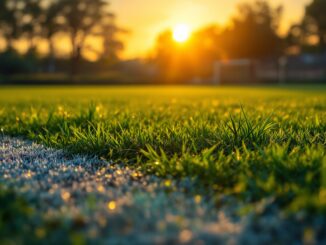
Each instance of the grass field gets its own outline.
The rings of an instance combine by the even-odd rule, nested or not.
[[[3,87],[0,90],[0,126],[2,136],[21,136],[55,148],[64,149],[68,154],[79,153],[99,156],[118,164],[122,162],[147,174],[154,174],[165,179],[178,180],[187,178],[196,183],[191,195],[199,195],[215,199],[218,207],[221,196],[228,196],[243,204],[238,211],[242,214],[259,210],[262,204],[275,207],[286,215],[300,214],[306,217],[326,216],[326,163],[325,156],[326,134],[326,87],[241,88],[179,87],[89,87],[72,88],[66,87],[45,88]]]

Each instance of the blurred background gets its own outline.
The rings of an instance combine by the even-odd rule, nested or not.
[[[161,3],[145,0],[108,1],[104,0],[0,0],[0,84],[48,85],[53,84],[67,85],[76,84],[191,84],[214,85],[253,84],[326,84],[326,0],[315,0],[281,1],[279,5],[276,1],[214,1],[210,0],[194,1],[174,1],[168,0]]]

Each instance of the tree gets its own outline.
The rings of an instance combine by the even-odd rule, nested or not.
[[[7,44],[7,48],[10,50],[14,49],[13,48],[13,42],[19,38],[21,34],[21,30],[20,21],[22,20],[23,14],[24,5],[24,1],[20,0],[1,0],[0,3],[0,27],[1,33],[5,39]]]
[[[226,51],[222,47],[222,37],[221,33],[223,29],[216,25],[212,25],[204,28],[194,33],[193,33],[191,41],[189,46],[192,50],[193,54],[199,62],[193,69],[196,72],[195,76],[206,77],[212,75],[212,69],[213,63],[217,60],[222,60],[226,56]]]
[[[326,47],[326,0],[313,0],[313,2],[309,5],[306,8],[305,21],[308,22],[308,20],[310,25],[314,25],[318,28],[314,29],[317,31],[314,33],[310,33],[318,35],[319,39],[319,45],[322,51],[325,51]],[[312,29],[311,27],[310,30]]]
[[[115,22],[115,16],[112,14],[104,18],[101,25],[101,30],[99,34],[102,36],[102,52],[100,55],[100,59],[105,62],[108,63],[113,63],[117,61],[119,59],[118,56],[119,51],[123,50],[124,46],[123,42],[121,42],[117,36],[118,33],[127,33],[127,31],[116,26],[114,22]]]
[[[54,38],[57,33],[64,30],[62,23],[60,23],[60,17],[61,11],[63,6],[61,5],[59,0],[52,0],[51,2],[47,1],[47,5],[43,8],[43,16],[41,20],[41,22],[42,36],[47,40],[49,55],[48,53],[49,58],[49,62],[48,69],[49,72],[54,72],[55,70],[55,51]]]
[[[246,4],[239,5],[239,14],[233,19],[231,27],[222,33],[222,45],[230,58],[261,58],[274,56],[280,54],[282,51],[282,41],[277,32],[282,13],[282,6],[273,9],[266,1],[260,0],[252,4]]]
[[[24,7],[22,11],[23,19],[22,17],[21,24],[21,30],[22,34],[26,36],[29,42],[29,47],[30,51],[35,50],[35,45],[34,38],[41,35],[41,19],[43,14],[41,5],[39,0],[25,0]]]
[[[94,35],[98,35],[101,24],[103,20],[107,17],[111,15],[111,13],[107,11],[108,2],[104,0],[61,0],[59,4],[62,10],[60,15],[63,21],[63,25],[70,38],[72,48],[71,55],[71,74],[74,75],[78,72],[78,68],[81,58],[82,53],[85,47],[86,39],[90,36]]]

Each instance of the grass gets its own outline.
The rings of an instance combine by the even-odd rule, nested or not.
[[[326,87],[272,88],[233,88],[185,87],[122,87],[46,88],[2,87],[0,91],[0,124],[3,135],[22,136],[49,146],[64,149],[69,153],[83,153],[100,156],[118,163],[125,162],[145,172],[168,178],[180,179],[189,178],[196,182],[199,188],[193,191],[214,195],[229,195],[238,199],[251,207],[255,204],[271,198],[276,206],[291,213],[300,210],[309,213],[326,214],[326,165],[325,156],[326,134]]]
[[[50,219],[43,216],[32,207],[28,203],[25,199],[18,195],[14,190],[6,189],[0,186],[0,244],[56,244],[60,243],[63,244],[84,244],[93,242],[85,239],[81,225],[80,226],[81,221],[76,218],[72,220],[66,217],[58,217]]]

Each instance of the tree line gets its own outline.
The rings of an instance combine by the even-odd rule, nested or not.
[[[186,80],[197,76],[201,77],[211,75],[213,62],[217,60],[238,59],[263,59],[267,58],[276,59],[281,56],[303,52],[313,52],[322,53],[326,51],[326,0],[313,0],[306,8],[305,15],[300,23],[296,23],[291,27],[286,35],[281,36],[279,32],[282,19],[283,10],[283,6],[272,7],[267,0],[259,0],[253,3],[244,3],[239,5],[237,13],[231,20],[231,23],[227,26],[222,27],[217,25],[211,25],[195,32],[186,44],[179,44],[174,42],[172,32],[168,30],[160,34],[157,40],[152,61],[157,64],[161,73],[161,77],[166,80]]]
[[[204,76],[211,72],[212,63],[216,60],[249,58],[250,59],[273,58],[294,52],[317,52],[321,53],[326,51],[326,0],[313,0],[306,8],[303,20],[291,26],[286,36],[280,36],[279,30],[282,19],[283,6],[273,7],[265,0],[258,0],[253,3],[244,3],[239,5],[238,12],[231,20],[229,26],[210,25],[195,32],[187,43],[180,45],[173,40],[171,31],[165,31],[159,35],[150,63],[154,63],[159,69],[161,79],[185,78],[185,74],[190,77]],[[0,0],[0,34],[6,45],[6,51],[0,54],[0,73],[17,73],[17,66],[24,66],[23,73],[27,70],[34,70],[37,66],[33,62],[38,59],[36,50],[40,40],[47,44],[48,54],[45,60],[47,72],[52,72],[58,62],[55,43],[61,34],[68,38],[71,46],[69,71],[73,76],[79,72],[84,52],[92,50],[99,58],[99,64],[108,63],[118,59],[118,52],[123,49],[123,44],[118,37],[123,30],[115,25],[115,15],[109,10],[109,4],[107,0]],[[24,39],[28,46],[28,51],[25,55],[25,63],[21,64],[20,56],[15,49],[15,43]],[[86,42],[91,37],[101,38],[101,51],[96,50]]]
[[[117,37],[117,33],[123,31],[114,24],[115,15],[108,9],[109,5],[108,1],[102,0],[0,0],[0,31],[1,35],[5,41],[7,53],[15,53],[15,48],[14,43],[22,39],[28,43],[28,55],[35,54],[37,45],[40,39],[47,42],[48,50],[48,70],[53,72],[56,54],[55,47],[56,36],[62,33],[69,37],[71,48],[70,56],[71,64],[70,70],[72,74],[76,74],[84,51],[91,48],[87,46],[87,39],[90,37],[101,37],[102,47],[101,51],[98,55],[102,61],[117,59],[117,54],[119,50],[123,49],[123,44]]]

